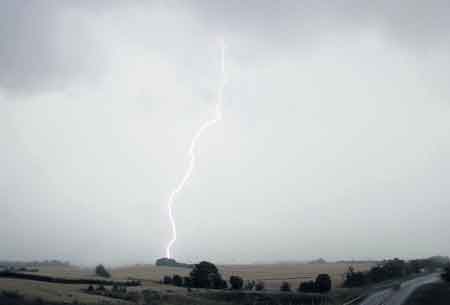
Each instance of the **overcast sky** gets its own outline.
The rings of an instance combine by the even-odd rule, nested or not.
[[[201,123],[212,117],[220,75],[218,38],[225,39],[227,79],[222,121],[205,132],[197,148],[197,165],[191,179],[174,203],[179,237],[173,249],[176,260],[193,262],[202,259],[225,263],[295,260],[323,257],[327,259],[408,258],[450,253],[450,136],[450,5],[448,1],[255,1],[76,1],[8,1],[0,1],[0,259],[63,259],[78,264],[112,264],[151,263],[163,254],[170,235],[166,201],[187,167],[189,142]]]

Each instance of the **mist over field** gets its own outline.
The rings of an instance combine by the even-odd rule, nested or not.
[[[226,41],[225,67],[228,81],[224,91],[223,120],[206,131],[198,143],[196,170],[173,206],[179,235],[172,252],[177,260],[194,263],[204,259],[231,264],[258,262],[302,261],[322,257],[328,260],[354,259],[411,258],[450,254],[450,140],[450,18],[449,1],[328,1],[126,1],[5,1],[0,2],[0,238],[0,260],[31,260],[58,259],[82,265],[151,263],[162,255],[171,234],[166,205],[168,196],[185,171],[190,140],[200,125],[212,116],[220,74],[218,39]]]

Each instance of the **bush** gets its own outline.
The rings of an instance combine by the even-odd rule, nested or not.
[[[229,283],[230,281],[231,289],[235,290],[239,290],[243,288],[243,286],[244,282],[242,278],[238,276],[230,276]]]
[[[255,290],[258,291],[263,291],[265,289],[265,285],[263,281],[258,281],[255,285]]]
[[[300,283],[298,290],[299,292],[303,292],[308,293],[316,292],[316,288],[315,283],[314,281],[308,281]]]
[[[209,262],[203,261],[198,264],[196,264],[190,274],[190,277],[192,282],[192,286],[198,288],[210,288],[221,289],[225,286],[221,276],[218,271],[217,267],[213,264]]]
[[[2,291],[2,295],[7,298],[14,299],[21,299],[24,297],[17,291]]]
[[[287,292],[291,291],[291,287],[289,283],[290,282],[282,282],[281,286],[280,287],[280,291]]]
[[[319,274],[316,279],[315,283],[315,287],[318,292],[322,293],[330,291],[332,285],[330,276],[327,274]]]
[[[344,287],[358,287],[362,286],[366,284],[366,275],[362,272],[355,272],[353,268],[353,267],[350,266],[347,273],[346,272],[344,283]]]
[[[243,289],[251,291],[255,287],[256,283],[253,279],[252,281],[247,281],[245,285],[245,288]]]
[[[172,277],[171,277],[167,275],[163,277],[162,283],[168,285],[172,284]]]
[[[172,279],[173,286],[174,285],[179,287],[183,285],[183,278],[179,275],[174,275]]]
[[[446,281],[446,282],[450,282],[450,266],[447,266],[444,270],[444,271],[441,275],[442,279]]]
[[[190,277],[186,276],[184,277],[183,278],[183,286],[187,287],[188,288],[192,287],[192,281]]]
[[[216,289],[226,289],[227,287],[228,286],[226,281],[222,279],[222,277],[217,273],[212,273],[210,274],[209,275],[209,288]]]
[[[110,274],[104,266],[100,264],[96,267],[95,272],[97,276],[109,278],[110,276]]]

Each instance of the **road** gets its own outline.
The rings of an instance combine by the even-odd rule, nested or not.
[[[399,289],[393,289],[391,288],[382,290],[372,294],[363,301],[360,305],[403,305],[407,299],[412,293],[416,289],[425,284],[432,283],[440,280],[439,275],[435,273],[428,275],[419,277],[402,283]]]

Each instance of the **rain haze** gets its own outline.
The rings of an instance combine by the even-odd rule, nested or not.
[[[171,234],[167,206],[168,196],[187,169],[189,144],[198,127],[213,116],[220,76],[219,39],[225,40],[226,83],[221,121],[204,132],[196,148],[196,169],[173,205],[179,236],[172,250],[176,260],[191,262],[207,259],[220,263],[299,261],[322,257],[326,260],[408,258],[450,254],[450,138],[450,5],[448,1],[186,1],[4,1],[0,2],[0,241],[0,259],[15,260],[62,259],[79,265],[152,263],[163,254]]]

